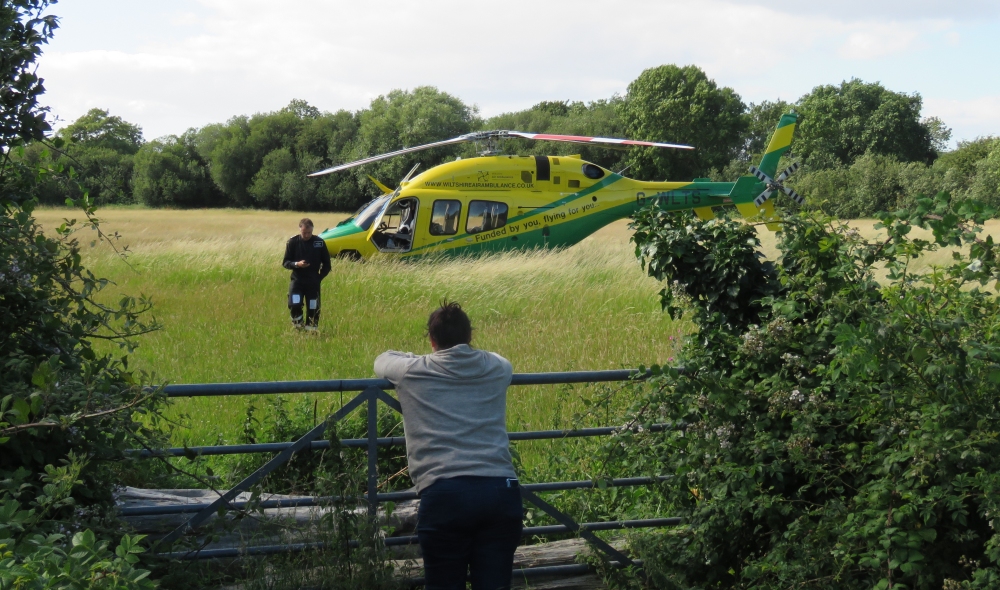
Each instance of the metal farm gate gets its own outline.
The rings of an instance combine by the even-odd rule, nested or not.
[[[367,452],[367,491],[357,499],[367,505],[369,515],[374,518],[381,502],[417,499],[414,491],[378,493],[377,457],[380,447],[405,446],[405,437],[378,437],[378,404],[382,403],[397,412],[401,412],[399,401],[385,391],[395,388],[387,379],[347,379],[337,380],[169,385],[164,390],[170,398],[345,392],[360,392],[332,415],[294,442],[191,447],[133,451],[141,457],[244,454],[253,453],[277,453],[268,462],[211,503],[166,505],[122,508],[122,517],[177,514],[192,514],[191,518],[164,537],[160,545],[168,546],[216,515],[228,510],[245,508],[249,503],[233,500],[299,453],[329,448],[331,443],[323,439],[327,423],[340,421],[364,404],[367,412],[367,438],[339,440],[343,447],[365,448]],[[555,520],[559,525],[524,527],[523,537],[575,532],[606,556],[613,567],[641,566],[640,562],[631,559],[595,535],[593,531],[674,526],[680,524],[680,518],[671,518],[579,523],[538,496],[543,492],[611,486],[634,486],[654,484],[666,478],[632,477],[603,481],[520,482],[521,497]],[[511,386],[622,382],[644,377],[632,370],[537,373],[514,374]],[[296,543],[279,545],[254,545],[241,548],[207,549],[160,554],[166,557],[188,560],[259,555],[308,550],[319,547],[321,543]],[[510,441],[542,440],[614,435],[619,429],[611,426],[585,429],[509,432]],[[590,571],[590,566],[579,564],[518,569],[513,573],[520,577],[582,574]],[[299,497],[294,499],[264,500],[253,504],[260,509],[320,506],[331,500],[323,497]],[[383,541],[386,546],[417,544],[417,536],[386,537]],[[649,430],[662,431],[671,427],[666,424],[654,424]]]

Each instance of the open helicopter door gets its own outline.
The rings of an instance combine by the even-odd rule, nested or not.
[[[408,252],[415,246],[419,201],[417,197],[406,196],[390,200],[373,224],[366,239],[379,251],[385,253],[403,253]],[[418,161],[400,182],[400,186],[393,194],[398,195],[403,185],[407,183],[420,165]],[[373,179],[382,190],[388,189]]]
[[[389,203],[380,216],[369,231],[368,240],[382,253],[402,253],[409,252],[414,246],[417,234],[419,207],[419,198],[405,196]]]

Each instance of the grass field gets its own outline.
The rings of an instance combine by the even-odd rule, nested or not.
[[[96,274],[115,280],[110,295],[143,293],[152,297],[163,330],[143,337],[133,364],[170,383],[187,383],[372,377],[372,359],[386,349],[429,353],[424,333],[427,314],[445,297],[461,302],[474,322],[474,346],[496,351],[511,360],[517,372],[615,369],[670,362],[686,326],[660,312],[656,294],[660,286],[641,271],[633,255],[625,222],[615,223],[567,251],[504,253],[481,258],[407,262],[380,260],[362,264],[335,260],[331,275],[324,281],[321,331],[318,336],[295,332],[290,326],[286,304],[288,272],[280,266],[285,240],[296,231],[301,213],[230,210],[190,211],[111,209],[99,211],[105,231],[118,231],[131,252],[127,266],[104,245],[85,251],[87,264]],[[244,417],[246,398],[178,400],[171,412],[188,415],[187,428],[178,432],[175,443],[208,444],[235,438]],[[554,387],[521,387],[511,389],[508,420],[512,430],[546,428],[564,422],[581,405]],[[73,211],[45,208],[36,212],[42,227],[53,227]],[[344,215],[311,214],[318,229],[335,225]],[[340,394],[320,397],[320,412],[340,404]],[[81,243],[90,243],[90,229],[79,233]]]
[[[235,210],[181,211],[125,208],[100,211],[104,230],[120,232],[131,253],[127,266],[106,245],[86,250],[87,265],[98,275],[115,280],[107,295],[143,293],[153,298],[163,330],[144,337],[132,362],[164,382],[188,383],[371,377],[373,358],[386,349],[430,352],[423,332],[428,313],[445,297],[459,301],[467,309],[475,325],[474,346],[497,351],[511,360],[517,372],[615,369],[670,362],[688,325],[671,321],[658,307],[658,283],[644,276],[634,257],[626,221],[614,223],[572,248],[562,251],[509,253],[473,259],[426,260],[406,263],[384,259],[362,264],[337,260],[323,287],[323,315],[320,335],[299,334],[290,328],[286,304],[288,273],[280,265],[285,240],[295,232],[302,213]],[[176,416],[186,415],[185,428],[176,431],[175,444],[210,444],[236,438],[245,414],[247,398],[179,399],[170,412]],[[512,431],[565,426],[569,417],[581,408],[577,394],[554,387],[520,387],[511,389],[508,420]],[[53,227],[74,211],[44,208],[36,213],[43,226]],[[520,443],[527,465],[552,448],[543,443]],[[319,229],[335,225],[344,215],[310,214]],[[341,395],[318,396],[320,413],[339,407]],[[948,252],[938,252],[913,265],[917,268],[948,262]],[[774,233],[761,232],[764,252],[776,256]],[[873,221],[853,222],[862,233],[874,238]],[[1000,222],[992,221],[986,231],[1000,237]],[[86,229],[78,235],[84,244],[93,238]]]

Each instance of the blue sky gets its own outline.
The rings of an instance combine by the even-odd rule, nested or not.
[[[62,18],[60,29],[40,60],[39,72],[46,80],[46,103],[65,122],[97,106],[142,126],[149,139],[224,120],[234,115],[275,110],[300,97],[323,110],[360,109],[376,96],[397,88],[433,85],[477,106],[485,116],[526,108],[542,100],[592,100],[622,93],[641,70],[666,63],[699,65],[720,85],[733,87],[747,103],[779,98],[792,101],[819,84],[836,84],[851,77],[880,82],[892,90],[922,95],[925,116],[938,116],[954,129],[954,140],[1000,134],[1000,0],[887,1],[842,0],[838,2],[735,0],[619,0],[613,3],[584,0],[509,0],[503,4],[460,0],[387,1],[159,0],[64,0],[50,10]]]

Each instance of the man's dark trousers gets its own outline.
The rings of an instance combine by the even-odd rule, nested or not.
[[[288,304],[293,324],[297,326],[318,326],[321,308],[320,301],[320,282],[306,283],[292,280],[289,290],[289,300]]]
[[[424,560],[425,590],[465,590],[467,572],[471,571],[472,590],[505,590],[510,588],[514,552],[521,539],[523,509],[517,481],[501,477],[461,476],[438,480],[421,492],[417,523],[417,534]]]

